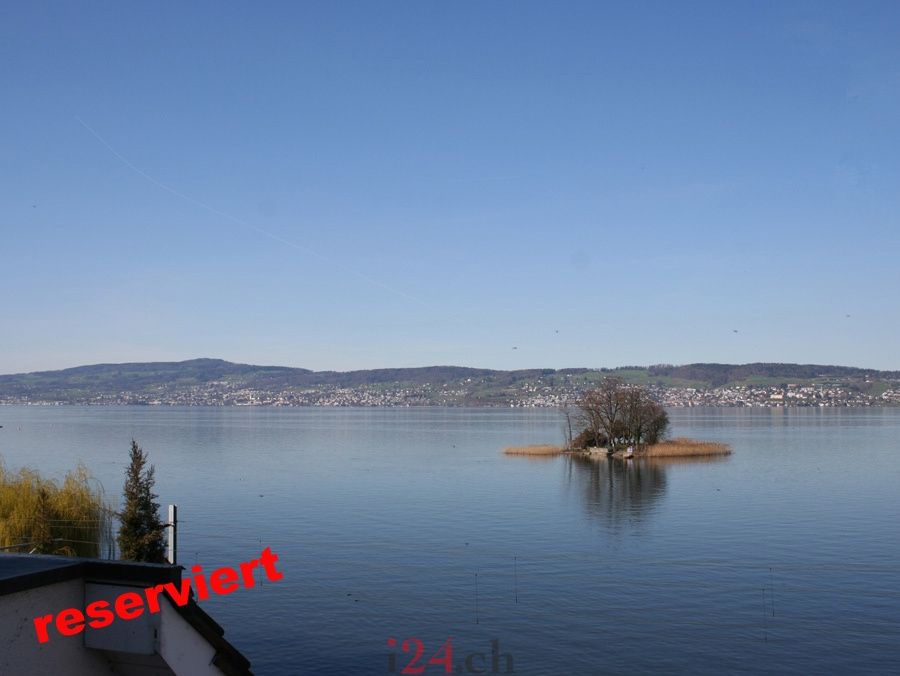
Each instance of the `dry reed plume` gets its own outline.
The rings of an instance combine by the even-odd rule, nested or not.
[[[732,450],[728,444],[716,442],[701,441],[680,437],[649,446],[640,454],[644,457],[689,457],[729,455]]]
[[[545,444],[543,445],[534,445],[513,447],[509,447],[504,450],[504,454],[509,455],[545,456],[555,455],[563,453],[564,449],[558,446]]]

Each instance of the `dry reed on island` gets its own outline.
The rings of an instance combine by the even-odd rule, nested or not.
[[[504,450],[504,454],[509,455],[547,456],[560,454],[564,452],[564,448],[557,446],[544,444],[542,445],[536,445],[508,447]]]
[[[729,445],[724,443],[694,440],[689,438],[681,437],[665,441],[649,446],[639,454],[643,457],[685,457],[718,456],[731,454],[731,449]]]

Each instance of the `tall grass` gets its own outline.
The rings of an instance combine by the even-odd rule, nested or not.
[[[549,456],[563,453],[565,449],[561,447],[553,445],[528,445],[530,446],[510,447],[506,448],[503,452],[507,455]]]
[[[41,477],[37,471],[24,468],[12,473],[0,462],[0,550],[30,553],[56,554],[72,556],[99,557],[104,554],[111,559],[113,552],[113,511],[107,504],[103,491],[98,482],[95,489],[91,484],[93,479],[86,468],[80,464],[66,476],[62,484]]]
[[[731,449],[728,444],[715,442],[701,441],[682,437],[661,442],[650,446],[641,452],[642,457],[686,457],[719,456],[731,454]]]

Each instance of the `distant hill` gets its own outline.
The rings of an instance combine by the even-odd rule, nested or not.
[[[661,377],[704,382],[709,387],[718,387],[730,384],[739,384],[761,379],[772,379],[788,381],[807,381],[824,378],[869,378],[884,380],[895,380],[900,378],[900,372],[882,371],[843,366],[790,364],[778,363],[753,363],[741,365],[735,365],[711,363],[698,363],[681,366],[656,365],[646,368],[650,379]]]
[[[186,361],[87,365],[63,370],[4,375],[0,376],[0,402],[89,403],[256,403],[263,401],[260,392],[271,396],[266,400],[302,405],[314,400],[317,392],[338,392],[354,389],[385,400],[390,404],[506,405],[542,393],[576,393],[599,382],[604,376],[615,375],[631,382],[660,387],[709,389],[732,385],[776,386],[780,384],[821,385],[838,381],[856,391],[878,395],[900,380],[900,373],[841,366],[762,363],[737,365],[706,363],[679,365],[628,366],[611,369],[536,369],[507,371],[448,366],[347,371],[313,371],[301,368],[239,364],[217,359],[195,359]]]
[[[60,370],[6,375],[0,375],[0,396],[65,397],[66,394],[116,394],[122,392],[138,392],[166,386],[207,385],[220,382],[264,389],[278,389],[290,387],[312,387],[326,385],[349,387],[382,383],[400,383],[421,384],[438,380],[446,380],[503,373],[481,369],[441,366],[417,368],[364,370],[347,372],[327,371],[316,372],[301,368],[239,364],[217,359],[200,358],[178,362],[157,362],[89,365]]]

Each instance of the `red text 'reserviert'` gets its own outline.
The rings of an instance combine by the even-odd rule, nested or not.
[[[192,587],[200,601],[209,598],[210,590],[216,594],[225,595],[232,593],[242,584],[248,588],[255,586],[254,569],[258,567],[263,569],[268,580],[277,581],[283,579],[283,573],[274,568],[279,557],[267,546],[258,558],[240,563],[237,569],[230,567],[218,568],[210,574],[207,582],[201,566],[196,565],[191,568],[192,576],[182,578],[179,586],[171,582],[148,587],[142,593],[127,591],[118,596],[112,606],[108,600],[99,600],[88,604],[83,611],[78,608],[70,608],[60,611],[57,615],[47,614],[33,618],[37,638],[40,643],[49,642],[51,622],[61,636],[74,636],[84,631],[85,625],[97,630],[109,626],[117,617],[122,620],[132,620],[145,613],[160,613],[159,595],[165,593],[179,606],[187,605]]]

